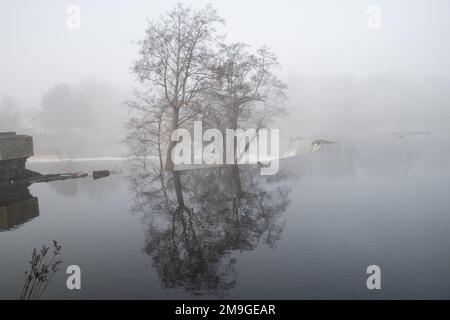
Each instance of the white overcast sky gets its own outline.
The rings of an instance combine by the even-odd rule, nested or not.
[[[256,47],[267,43],[278,56],[285,74],[308,75],[344,74],[362,77],[371,73],[393,71],[408,72],[414,76],[433,75],[450,75],[450,1],[446,0],[291,0],[224,0],[210,1],[192,0],[187,2],[197,9],[210,2],[227,22],[225,30],[230,40],[245,42]],[[137,46],[131,42],[143,38],[147,18],[154,18],[167,11],[178,1],[156,0],[87,0],[83,1],[39,0],[0,0],[0,95],[7,94],[17,99],[28,108],[37,107],[42,95],[49,87],[61,82],[75,83],[89,75],[128,88],[132,85],[133,78],[128,70],[136,56]],[[366,26],[366,8],[373,3],[381,8],[381,31],[371,31]],[[66,8],[73,3],[81,8],[81,30],[69,31],[66,26]]]

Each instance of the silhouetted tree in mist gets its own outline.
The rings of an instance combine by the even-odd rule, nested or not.
[[[222,44],[217,56],[214,68],[215,76],[215,87],[212,93],[219,106],[216,110],[219,115],[216,119],[221,119],[226,128],[236,129],[245,125],[260,128],[266,126],[276,116],[282,115],[285,111],[282,101],[285,97],[284,91],[287,86],[278,79],[274,72],[279,65],[276,57],[267,47],[263,47],[252,53],[248,50],[249,46],[242,43],[234,43],[229,45]]]
[[[159,157],[157,171],[166,170],[172,171],[172,181],[175,186],[177,200],[181,206],[184,202],[180,172],[175,171],[171,155],[177,142],[170,139],[173,131],[179,128],[191,129],[194,120],[202,120],[205,127],[238,129],[238,127],[253,126],[260,128],[268,124],[274,116],[282,114],[285,110],[282,104],[285,86],[277,77],[275,73],[278,63],[275,55],[266,47],[261,48],[254,53],[250,52],[247,45],[240,43],[228,45],[223,43],[223,37],[218,36],[216,26],[224,23],[215,10],[208,6],[200,10],[194,10],[179,3],[175,8],[159,19],[150,21],[144,39],[139,42],[139,55],[133,66],[133,72],[139,81],[139,86],[127,103],[131,111],[131,115],[127,125],[128,132],[127,141],[132,153],[143,160],[152,155]]]
[[[190,119],[203,112],[205,107],[203,100],[211,78],[210,64],[213,54],[210,46],[216,39],[215,25],[223,21],[209,5],[201,10],[194,10],[179,3],[175,8],[168,12],[166,16],[154,21],[150,21],[147,29],[145,38],[139,42],[140,48],[139,57],[134,66],[134,72],[142,84],[151,88],[151,93],[157,96],[156,100],[160,101],[166,105],[171,113],[170,126],[172,132],[180,127],[181,123]],[[169,141],[166,153],[165,164],[165,170],[172,170],[174,166],[171,155],[176,142]],[[179,173],[174,170],[173,175],[174,183],[180,187],[181,183]],[[179,202],[183,202],[182,194],[177,191],[177,198]]]

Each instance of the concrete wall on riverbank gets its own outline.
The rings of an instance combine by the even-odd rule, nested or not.
[[[0,182],[13,180],[16,177],[17,169],[25,169],[25,163],[28,157],[33,156],[33,140],[31,136],[23,135],[17,135],[13,132],[0,132]]]
[[[0,133],[0,161],[6,160],[19,159],[27,158],[33,156],[33,140],[31,136],[23,135],[16,135],[15,133],[11,133]]]

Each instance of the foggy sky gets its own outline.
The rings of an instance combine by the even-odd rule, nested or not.
[[[442,75],[450,77],[450,65],[447,60],[450,55],[450,1],[444,0],[373,0],[369,1],[355,0],[326,1],[308,0],[249,1],[237,0],[209,1],[193,0],[188,2],[198,9],[210,2],[226,20],[226,26],[223,30],[231,41],[242,41],[256,47],[267,43],[278,56],[282,67],[282,75],[318,76],[323,75],[348,75],[363,77],[370,74],[394,71],[406,72],[414,76]],[[100,1],[22,0],[18,1],[0,0],[0,96],[6,94],[13,96],[26,108],[39,108],[41,96],[51,87],[60,82],[75,83],[88,76],[112,82],[125,88],[132,87],[133,77],[129,70],[133,60],[137,57],[137,45],[132,43],[143,38],[148,18],[152,19],[166,12],[178,1],[156,0]],[[70,31],[66,26],[66,9],[71,3],[81,7],[81,30]],[[366,8],[373,3],[381,8],[381,31],[368,30]]]

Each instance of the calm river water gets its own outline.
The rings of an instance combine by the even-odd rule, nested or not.
[[[0,226],[0,299],[19,299],[32,250],[56,240],[62,245],[61,268],[49,284],[42,298],[53,299],[174,299],[178,298],[279,299],[339,298],[346,299],[450,298],[450,141],[432,135],[396,137],[388,135],[363,141],[341,141],[334,145],[326,145],[321,151],[282,161],[279,174],[269,177],[262,177],[250,167],[227,168],[183,173],[185,206],[182,210],[166,199],[173,198],[173,191],[167,186],[167,198],[149,175],[129,173],[129,164],[115,161],[68,163],[30,163],[30,168],[44,173],[94,169],[111,169],[116,172],[112,176],[98,180],[91,178],[36,184],[19,191],[25,204],[7,204],[15,207],[15,216]],[[66,267],[77,264],[81,269],[82,289],[70,291],[66,287]],[[366,267],[374,264],[381,267],[381,290],[369,291],[366,286]]]

